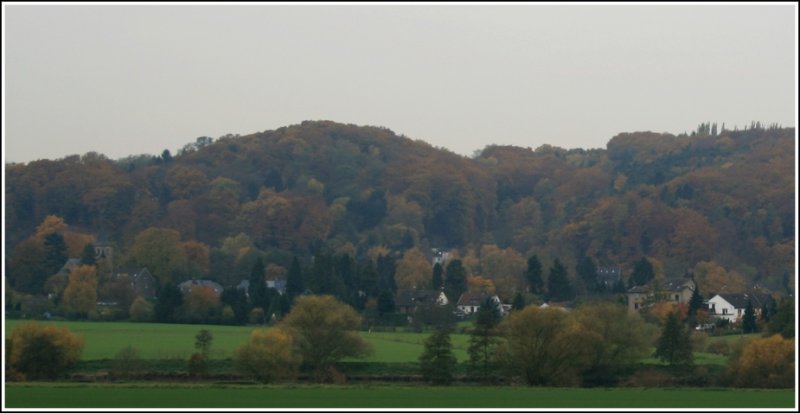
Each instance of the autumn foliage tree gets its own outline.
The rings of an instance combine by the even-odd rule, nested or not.
[[[172,275],[186,268],[187,260],[180,241],[180,232],[171,229],[157,228],[148,228],[137,235],[130,249],[131,260],[136,264],[147,268],[158,280],[162,287],[169,281],[175,282]]]
[[[426,288],[430,283],[431,264],[422,252],[418,248],[413,248],[406,251],[401,259],[397,263],[395,278],[398,289]]]
[[[498,327],[505,341],[497,348],[498,361],[511,376],[521,377],[528,385],[542,385],[575,384],[578,377],[578,372],[586,366],[589,355],[589,341],[582,338],[587,332],[564,312],[558,309],[549,308],[541,309],[535,306],[528,306],[521,310],[512,312]]]
[[[219,298],[212,288],[201,286],[192,288],[183,299],[182,305],[177,309],[178,317],[181,321],[191,323],[199,323],[215,321],[219,318],[221,311],[221,303]]]
[[[728,271],[721,265],[715,261],[701,261],[696,263],[693,270],[698,287],[701,291],[705,291],[710,293],[729,292],[742,292],[746,290],[746,282],[744,277],[736,271]]]
[[[648,308],[647,312],[650,317],[655,320],[658,324],[663,325],[666,323],[669,317],[673,313],[677,315],[679,320],[681,321],[686,319],[688,315],[688,306],[683,303],[679,303],[668,301],[660,301],[654,303]]]
[[[370,344],[361,338],[357,331],[361,324],[361,317],[349,306],[338,301],[335,297],[328,295],[303,295],[296,298],[295,303],[291,310],[279,324],[291,337],[295,349],[301,356],[304,364],[314,372],[316,378],[323,381],[331,378],[332,368],[336,362],[345,357],[362,357],[372,352]]]
[[[524,257],[511,247],[502,249],[494,245],[484,245],[481,249],[481,256],[480,260],[482,269],[481,276],[492,281],[497,290],[497,294],[505,301],[510,301],[513,296],[516,292],[525,290],[523,275],[526,263]]]
[[[60,328],[53,325],[43,325],[33,322],[19,324],[11,333],[10,348],[6,349],[9,353],[9,365],[13,371],[20,373],[26,380],[56,379],[79,361],[84,344],[83,338],[69,331],[66,327]]]
[[[47,274],[42,265],[42,259],[44,252],[42,244],[33,239],[26,239],[15,246],[11,259],[11,271],[8,276],[14,288],[20,291],[30,293],[39,293],[43,291],[45,281],[51,274]]]
[[[490,280],[480,276],[470,275],[472,276],[467,276],[467,291],[477,293],[494,294],[496,290],[494,283]]]
[[[297,374],[303,358],[295,351],[292,335],[280,328],[273,328],[268,330],[260,329],[252,331],[247,342],[235,350],[233,358],[236,369],[260,381],[266,383],[294,378]]]
[[[63,294],[62,304],[65,310],[80,317],[85,317],[96,308],[97,296],[97,278],[96,267],[92,266],[82,265],[72,271],[69,275],[69,282]]]
[[[578,307],[572,314],[581,326],[584,332],[583,340],[588,345],[588,354],[587,363],[582,372],[583,380],[583,385],[600,385],[607,386],[616,384],[620,372],[647,355],[650,340],[644,320],[636,313],[629,312],[626,306],[610,302],[588,303]]]
[[[737,359],[733,361],[730,367],[730,373],[735,386],[746,387],[792,388],[795,386],[796,360],[794,339],[787,339],[778,334],[767,337],[755,339],[746,344]]]
[[[151,321],[154,315],[154,306],[149,302],[145,299],[140,296],[137,296],[132,303],[129,310],[129,313],[131,321],[144,322]]]
[[[31,293],[42,293],[46,280],[57,272],[65,262],[67,258],[67,248],[62,233],[66,230],[67,226],[62,217],[54,215],[48,215],[36,228],[35,233],[16,245],[13,251],[9,276],[13,286],[18,290]]]

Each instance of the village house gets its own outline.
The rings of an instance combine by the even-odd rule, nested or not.
[[[419,305],[430,304],[435,304],[441,306],[446,306],[449,302],[443,291],[437,290],[420,290],[413,289],[409,290],[402,290],[398,291],[394,301],[398,312],[408,314],[413,313]]]
[[[216,295],[218,297],[222,294],[223,288],[220,284],[210,280],[200,280],[192,279],[178,284],[178,288],[184,296],[189,293],[195,288],[201,287],[205,287],[211,289]]]
[[[621,267],[599,267],[596,274],[597,276],[597,284],[601,286],[607,290],[612,290],[616,284],[622,280],[622,271]]]
[[[441,266],[445,266],[449,258],[449,252],[441,250],[437,248],[432,248],[431,253],[432,251],[432,265],[440,264]]]
[[[56,275],[67,276],[76,268],[81,265],[81,258],[69,258],[56,274]]]
[[[547,308],[559,310],[563,312],[569,312],[574,306],[574,302],[545,302],[538,307],[541,309],[547,309]]]
[[[267,289],[271,288],[277,290],[278,294],[284,295],[286,292],[286,280],[266,280],[265,282]],[[249,292],[250,280],[243,280],[235,287],[239,290],[244,290],[245,295],[249,297]]]
[[[659,301],[664,301],[678,303],[688,303],[696,287],[694,280],[684,278],[669,280],[661,284],[654,281],[642,286],[634,286],[627,291],[627,297],[628,307],[630,311],[635,311],[648,306],[654,302]]]
[[[472,314],[476,312],[486,300],[487,298],[491,299],[500,310],[502,316],[505,312],[500,299],[496,294],[490,294],[483,292],[465,292],[460,297],[456,305],[457,309],[466,315]]]
[[[156,297],[157,289],[157,281],[154,276],[150,273],[146,267],[123,267],[116,270],[112,275],[113,280],[124,278],[128,279],[133,290],[136,294],[146,299],[153,299]]]
[[[772,301],[772,297],[767,294],[761,293],[720,293],[708,300],[708,310],[710,315],[717,319],[723,319],[733,323],[738,322],[744,314],[748,302],[751,302],[756,316],[760,316],[762,308]]]

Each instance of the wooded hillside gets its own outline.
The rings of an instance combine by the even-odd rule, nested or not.
[[[431,248],[450,250],[464,261],[469,273],[495,279],[524,270],[524,259],[535,253],[547,266],[557,257],[574,277],[575,265],[586,255],[602,266],[621,266],[626,277],[640,258],[648,257],[662,276],[675,277],[691,271],[730,290],[760,284],[776,292],[794,288],[795,202],[795,128],[754,127],[738,131],[701,129],[690,136],[642,132],[617,134],[604,149],[568,150],[546,145],[535,149],[490,145],[472,159],[395,134],[384,128],[348,125],[325,121],[309,122],[246,136],[202,137],[175,154],[133,156],[115,161],[94,153],[6,166],[5,209],[6,272],[12,287],[35,288],[24,280],[37,250],[29,241],[48,215],[60,216],[74,234],[89,234],[115,245],[114,265],[137,263],[134,245],[155,228],[172,230],[189,263],[178,278],[200,277],[230,284],[246,278],[256,257],[264,257],[280,277],[289,268],[294,254],[307,261],[320,251],[347,252],[356,257],[376,256],[376,251],[401,257],[412,248],[430,257]],[[81,241],[73,237],[69,256],[80,256]],[[155,272],[157,278],[174,276]]]

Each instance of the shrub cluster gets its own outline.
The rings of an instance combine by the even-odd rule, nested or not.
[[[28,380],[56,379],[77,363],[84,345],[83,338],[71,332],[66,328],[61,328],[51,325],[41,325],[35,322],[29,322],[17,326],[13,331],[10,339],[7,343],[6,353],[8,358],[6,364],[13,376]]]

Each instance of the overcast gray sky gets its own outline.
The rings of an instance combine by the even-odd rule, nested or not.
[[[705,5],[679,4],[604,5],[584,4],[294,5],[261,4],[223,5],[48,5],[3,3],[4,55],[4,158],[11,163],[96,151],[114,159],[133,154],[160,154],[163,149],[176,150],[200,136],[245,135],[315,119],[379,126],[467,155],[492,143],[535,148],[545,143],[568,148],[603,148],[616,133],[638,131],[681,133],[707,121],[743,126],[753,120],[796,126],[797,5],[792,3]]]

